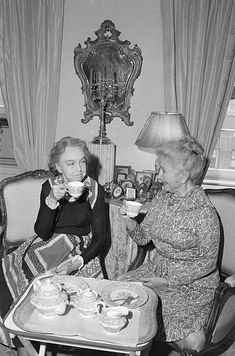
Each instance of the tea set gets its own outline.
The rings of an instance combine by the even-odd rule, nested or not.
[[[64,314],[68,305],[71,305],[77,309],[82,317],[87,318],[93,317],[97,315],[101,324],[106,332],[110,333],[114,333],[118,332],[126,326],[128,319],[129,309],[123,306],[111,307],[106,306],[104,302],[100,298],[96,291],[89,288],[83,289],[78,289],[76,297],[70,300],[68,293],[63,289],[60,283],[57,283],[48,278],[43,281],[36,280],[33,286],[34,291],[30,299],[31,302],[35,307],[41,316],[49,318]]]

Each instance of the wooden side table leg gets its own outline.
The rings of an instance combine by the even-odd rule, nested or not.
[[[39,356],[45,356],[46,354],[46,348],[47,344],[45,343],[40,343]]]
[[[126,356],[140,356],[141,355],[141,351],[129,351],[129,353],[127,354],[124,355]]]

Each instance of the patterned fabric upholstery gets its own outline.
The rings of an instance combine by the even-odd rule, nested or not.
[[[0,184],[0,207],[2,216],[1,223],[4,231],[3,234],[3,238],[4,254],[9,247],[17,246],[34,234],[34,223],[35,223],[39,207],[40,199],[40,193],[42,184],[49,176],[48,172],[41,170],[27,172],[13,177],[4,179]]]
[[[229,275],[235,273],[235,189],[228,188],[226,189],[207,189],[205,190],[208,196],[215,207],[218,213],[222,223],[223,227],[223,235],[224,239],[223,244],[222,259],[221,270],[225,273]]]

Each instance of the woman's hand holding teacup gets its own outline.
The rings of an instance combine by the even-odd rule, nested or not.
[[[119,214],[124,218],[126,225],[128,231],[130,232],[134,230],[136,226],[137,222],[131,217],[129,215],[127,212],[126,200],[124,200],[122,205],[119,209]]]
[[[66,188],[65,184],[56,184],[52,185],[50,196],[57,201],[58,201],[63,198],[63,197],[66,193],[67,192],[67,188]]]
[[[139,215],[142,204],[139,202],[135,201],[123,200],[123,205],[120,207],[119,212],[122,215],[126,215],[130,217],[130,218],[134,218]]]

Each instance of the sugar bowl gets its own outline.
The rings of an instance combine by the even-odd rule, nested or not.
[[[69,304],[71,304],[76,308],[77,308],[82,316],[87,317],[91,317],[98,313],[99,313],[99,308],[105,306],[103,301],[99,299],[98,295],[94,290],[87,288],[79,293],[76,298],[77,299]]]

